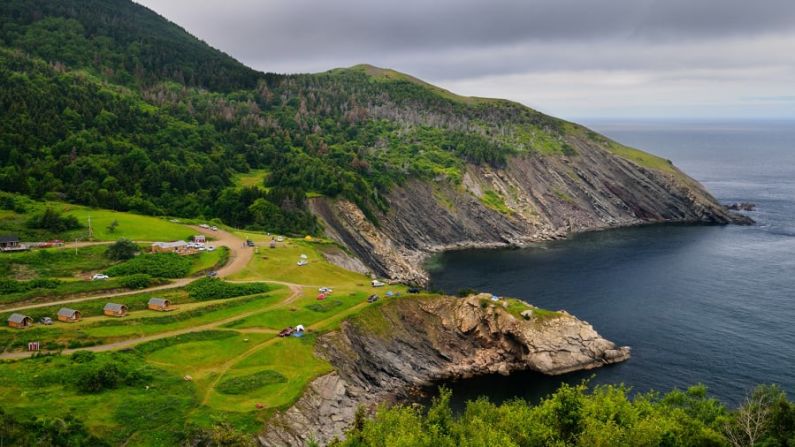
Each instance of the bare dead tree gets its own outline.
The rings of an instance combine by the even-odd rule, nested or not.
[[[760,439],[766,432],[770,422],[769,418],[773,401],[771,394],[764,389],[758,388],[747,396],[744,402],[737,411],[733,420],[726,423],[723,430],[725,435],[733,447],[754,447]]]

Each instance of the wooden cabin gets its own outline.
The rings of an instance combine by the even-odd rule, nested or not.
[[[34,320],[29,316],[17,313],[12,313],[8,319],[8,326],[15,328],[26,328],[32,326]]]
[[[17,236],[13,235],[4,235],[0,237],[0,251],[4,252],[9,251],[23,251],[28,249],[27,245],[22,244]]]
[[[81,319],[81,315],[80,311],[68,308],[62,308],[58,311],[57,316],[58,320],[64,322],[76,322]]]
[[[104,307],[103,311],[105,316],[122,317],[127,316],[128,309],[126,305],[113,303],[107,303]]]
[[[174,309],[171,306],[171,302],[167,299],[161,298],[151,298],[148,302],[148,307],[150,310],[163,311],[169,311]]]

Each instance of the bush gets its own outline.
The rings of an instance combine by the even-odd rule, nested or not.
[[[27,225],[29,228],[38,229],[42,229],[57,233],[80,228],[81,226],[78,220],[75,216],[64,216],[58,211],[48,207],[44,212],[34,215],[28,220]]]
[[[71,360],[76,363],[88,363],[92,361],[96,358],[96,353],[89,351],[75,351],[71,356]]]
[[[203,278],[190,284],[186,288],[191,298],[197,300],[204,300],[230,298],[239,296],[250,295],[267,292],[269,289],[267,285],[263,283],[236,284],[225,282],[215,278]]]
[[[217,391],[223,394],[234,395],[244,394],[250,392],[267,385],[279,383],[285,383],[287,380],[285,376],[278,372],[273,370],[263,370],[246,376],[236,377],[222,381],[217,387]]]
[[[0,281],[0,294],[4,294],[21,293],[36,289],[56,289],[61,283],[61,281],[52,279],[37,279],[26,281],[21,281],[4,279]]]
[[[106,363],[95,365],[91,362],[87,363],[83,370],[78,374],[75,384],[79,392],[86,393],[97,393],[105,390],[117,388],[124,385],[129,386],[137,384],[146,379],[144,375],[135,370],[128,369],[120,362],[111,361]]]
[[[153,277],[166,278],[178,278],[186,276],[189,272],[193,261],[189,258],[172,253],[165,253],[163,254],[148,254],[135,257],[123,263],[109,268],[105,272],[111,276],[121,276],[137,274],[146,274]]]
[[[150,286],[152,282],[152,277],[147,274],[134,274],[120,279],[119,284],[123,287],[131,289],[142,289]]]
[[[127,260],[133,258],[139,251],[138,245],[128,239],[123,238],[118,240],[107,248],[105,255],[109,259],[118,261]]]

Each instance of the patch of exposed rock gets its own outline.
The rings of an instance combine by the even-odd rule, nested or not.
[[[465,299],[445,298],[405,298],[371,308],[352,320],[344,323],[339,331],[320,337],[317,347],[318,354],[331,362],[336,372],[317,378],[294,406],[270,420],[259,438],[263,446],[306,445],[311,438],[323,444],[343,433],[353,420],[356,410],[360,405],[372,409],[379,403],[404,398],[413,390],[440,381],[494,373],[505,374],[521,370],[531,370],[552,375],[578,370],[595,368],[626,360],[630,355],[629,347],[619,347],[599,335],[592,326],[564,312],[553,315],[543,314],[526,318],[508,312],[501,303],[495,303],[482,296],[473,296]]]
[[[613,153],[601,143],[571,134],[566,141],[577,153],[570,156],[551,156],[528,154],[513,157],[504,168],[468,165],[461,184],[438,181],[410,180],[391,190],[388,196],[389,210],[377,217],[378,225],[374,225],[355,204],[344,200],[316,199],[310,202],[311,209],[323,223],[328,236],[347,247],[378,275],[401,281],[425,284],[429,278],[421,263],[431,253],[451,249],[520,246],[539,241],[562,238],[573,233],[626,226],[665,222],[722,224],[752,222],[746,217],[732,213],[719,203],[698,183],[671,165],[664,169],[650,169]],[[505,203],[503,207],[488,206],[483,198],[487,192]]]

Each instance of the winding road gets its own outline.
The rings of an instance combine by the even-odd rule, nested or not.
[[[229,232],[222,230],[213,231],[196,226],[189,227],[214,239],[213,244],[217,246],[223,246],[228,248],[230,253],[228,262],[218,270],[218,277],[230,276],[240,271],[246,266],[253,256],[253,249],[245,246],[245,241]],[[31,309],[63,305],[74,303],[118,297],[183,287],[200,278],[199,276],[189,278],[181,278],[164,285],[138,290],[92,295],[55,301],[19,305],[12,307],[0,306],[0,312],[17,312]],[[96,245],[101,244],[107,244],[107,242],[91,242],[86,244]]]

